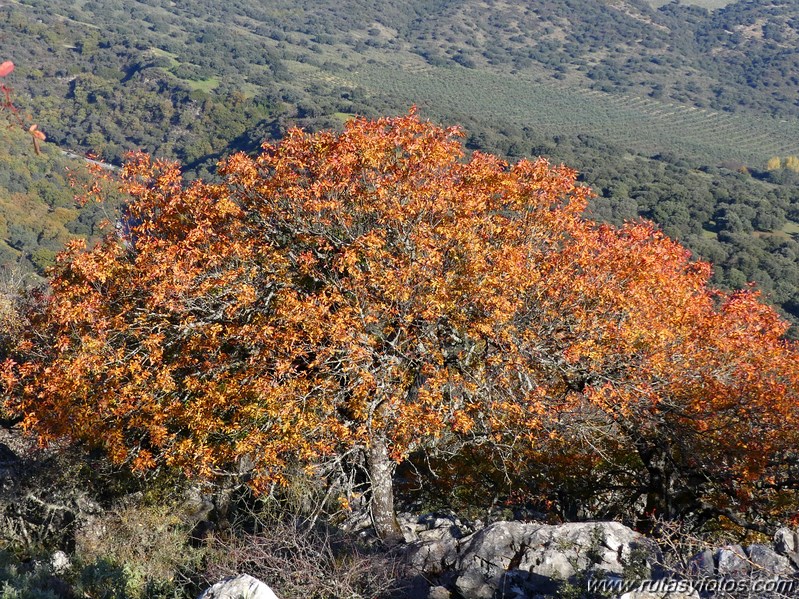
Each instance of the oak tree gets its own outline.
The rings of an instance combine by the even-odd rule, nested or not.
[[[687,251],[643,221],[614,229],[583,217],[590,192],[576,183],[575,171],[540,160],[510,164],[481,152],[465,157],[460,132],[421,121],[414,112],[404,117],[350,121],[343,133],[290,131],[280,144],[265,144],[259,156],[234,155],[220,167],[221,182],[183,182],[177,165],[133,154],[118,181],[130,199],[125,220],[95,248],[74,241],[51,272],[52,293],[3,371],[7,411],[24,416],[24,424],[45,442],[64,437],[102,446],[114,460],[144,471],[164,463],[207,478],[248,462],[254,489],[264,490],[296,463],[314,464],[349,451],[364,452],[370,478],[372,517],[378,534],[389,541],[401,535],[393,512],[393,466],[413,451],[442,444],[477,444],[507,458],[536,461],[552,473],[595,472],[598,465],[623,464],[652,509],[674,516],[682,493],[692,494],[691,510],[707,506],[737,514],[765,495],[784,508],[796,486],[799,371],[796,346],[781,339],[786,325],[752,293],[725,294],[708,287],[709,265],[691,261]]]

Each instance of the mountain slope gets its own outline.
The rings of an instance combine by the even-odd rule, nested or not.
[[[532,4],[501,0],[321,1],[212,1],[80,2],[26,0],[0,4],[0,33],[6,54],[18,65],[11,82],[21,104],[54,142],[79,152],[93,151],[116,163],[133,148],[183,161],[190,176],[211,176],[220,157],[235,149],[254,150],[264,138],[278,138],[289,126],[336,127],[352,114],[374,115],[406,112],[411,103],[419,105],[424,115],[445,123],[462,122],[470,132],[469,146],[515,157],[541,154],[576,167],[599,192],[592,209],[611,220],[643,216],[656,219],[669,232],[718,265],[717,283],[734,287],[755,279],[787,312],[799,316],[796,234],[799,230],[798,179],[788,168],[765,173],[767,161],[799,154],[799,120],[796,36],[799,8],[794,1],[735,2],[713,12],[672,2],[657,9],[642,0],[544,0]]]

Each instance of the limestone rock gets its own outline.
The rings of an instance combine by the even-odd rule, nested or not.
[[[749,559],[752,564],[753,573],[760,576],[787,576],[793,574],[794,570],[791,566],[789,559],[779,554],[770,547],[760,544],[754,544],[746,547],[746,552]]]
[[[728,545],[717,550],[714,556],[714,560],[716,564],[716,571],[719,576],[726,577],[740,577],[747,576],[751,571],[751,566],[748,561],[746,553],[741,545]]]
[[[278,599],[269,587],[260,581],[246,574],[242,574],[235,577],[227,579],[215,584],[200,595],[198,599]]]
[[[715,575],[716,571],[713,551],[710,549],[705,549],[693,557],[689,562],[689,575],[697,577],[711,577]]]
[[[661,593],[657,592],[641,591],[634,591],[623,594],[618,599],[700,599],[700,594],[696,591],[690,593],[676,592],[665,592]]]
[[[435,586],[430,588],[428,594],[427,599],[450,599],[451,595],[450,591],[446,587],[440,586]]]
[[[548,593],[555,592],[561,583],[584,571],[597,571],[605,573],[621,574],[634,557],[633,552],[640,549],[647,564],[656,562],[659,555],[656,544],[617,522],[571,523],[555,526],[515,522],[497,522],[458,542],[458,560],[454,569],[459,574],[455,582],[456,590],[467,599],[490,599],[499,588],[520,597],[540,592]]]
[[[794,568],[799,568],[799,539],[795,531],[785,528],[781,528],[776,531],[773,544],[776,552],[788,558]]]
[[[781,555],[787,555],[795,553],[799,550],[799,544],[797,541],[797,536],[795,532],[787,528],[779,528],[774,535],[774,549]]]

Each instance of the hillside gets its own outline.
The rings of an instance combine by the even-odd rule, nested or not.
[[[0,598],[192,599],[217,580],[246,571],[268,582],[283,599],[529,596],[598,597],[607,583],[733,581],[740,592],[758,582],[786,582],[786,599],[799,579],[799,4],[796,0],[543,0],[523,3],[506,0],[187,0],[0,0],[0,488]]]
[[[601,196],[592,205],[593,213],[616,222],[641,215],[653,219],[703,257],[717,263],[716,284],[734,288],[754,279],[787,314],[799,316],[799,267],[796,263],[799,211],[794,176],[789,170],[764,171],[769,158],[799,155],[799,110],[797,102],[796,4],[789,2],[737,2],[710,12],[700,6],[670,3],[659,7],[641,0],[549,0],[531,5],[499,1],[330,2],[169,2],[162,0],[129,3],[26,0],[0,3],[0,30],[6,54],[19,65],[12,82],[21,101],[55,144],[81,152],[92,151],[117,164],[127,150],[138,149],[181,160],[191,175],[213,176],[216,162],[233,149],[255,150],[263,139],[277,139],[292,124],[313,128],[338,127],[349,115],[404,113],[412,103],[436,121],[463,123],[470,135],[469,147],[516,157],[540,154],[576,167]],[[760,181],[738,173],[739,169],[756,174]]]
[[[44,274],[46,268],[52,265],[56,254],[68,240],[77,237],[97,237],[101,231],[100,223],[104,220],[113,220],[113,206],[90,204],[82,207],[75,204],[74,196],[79,193],[81,182],[85,182],[88,174],[83,162],[67,156],[54,144],[43,144],[43,154],[35,156],[29,135],[14,128],[1,128],[0,133],[0,162],[4,165],[0,172],[0,263],[6,271],[16,271],[36,276]]]
[[[789,3],[737,3],[709,14],[701,8],[671,4],[656,10],[641,0],[579,2],[579,8],[570,0],[549,0],[531,7],[507,2],[323,2],[217,3],[201,1],[179,6],[165,1],[128,4],[30,1],[3,5],[0,20],[7,53],[14,56],[26,78],[22,86],[38,100],[30,108],[60,142],[117,158],[131,146],[178,157],[189,163],[206,160],[232,143],[242,147],[275,130],[267,125],[282,115],[329,125],[338,114],[402,109],[410,103],[428,104],[433,114],[462,109],[492,124],[504,119],[519,123],[520,114],[555,136],[567,122],[571,130],[604,135],[640,151],[667,150],[717,163],[726,159],[761,167],[771,155],[799,153],[796,94],[793,5]]]
[[[684,248],[644,221],[611,227],[584,216],[590,194],[570,168],[539,159],[512,163],[485,153],[466,154],[458,128],[442,128],[412,112],[400,117],[352,120],[341,133],[295,131],[251,157],[240,153],[225,161],[216,182],[183,181],[177,165],[136,153],[119,176],[128,201],[126,224],[89,249],[73,243],[50,274],[51,293],[4,294],[0,415],[37,436],[46,469],[0,445],[8,469],[46,483],[24,487],[7,474],[0,542],[29,562],[45,551],[59,549],[59,570],[36,566],[38,581],[10,563],[10,589],[61,587],[58,597],[196,598],[198,583],[241,571],[257,573],[291,597],[457,597],[475,599],[497,595],[514,573],[533,583],[519,596],[579,596],[603,546],[627,581],[650,577],[656,565],[691,564],[706,539],[759,545],[784,577],[796,572],[784,556],[799,499],[799,343],[784,340],[787,324],[753,292],[726,293],[711,286],[709,265],[693,263]],[[625,537],[652,550],[645,559],[598,529],[623,529],[622,522],[653,535]],[[521,526],[537,532],[549,520],[583,533],[541,537],[517,534]],[[420,581],[402,595],[387,590],[408,576]],[[533,570],[546,560],[571,565],[569,570]],[[774,552],[763,541],[778,530]]]

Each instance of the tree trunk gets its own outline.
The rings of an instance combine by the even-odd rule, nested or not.
[[[371,439],[366,451],[368,473],[370,478],[371,494],[371,517],[376,534],[385,544],[397,544],[405,541],[394,512],[393,482],[394,462],[390,459],[385,437],[376,433]]]

